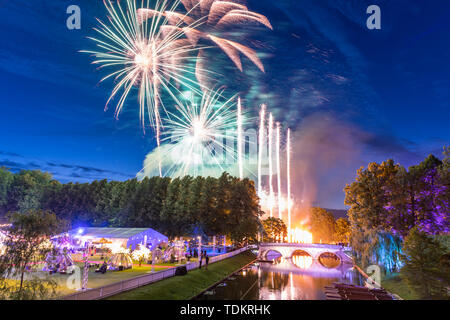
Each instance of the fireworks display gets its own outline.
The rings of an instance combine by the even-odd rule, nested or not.
[[[268,206],[270,213],[270,217],[274,216],[273,215],[274,200],[273,183],[272,179],[273,177],[273,163],[272,159],[273,153],[273,116],[271,112],[269,116],[268,137],[268,151],[269,173],[269,193]]]
[[[263,194],[262,183],[262,168],[263,154],[265,143],[265,114],[266,106],[262,104],[260,112],[260,120],[258,138],[258,194],[261,200],[262,199],[264,198]]]
[[[266,105],[262,105],[260,111],[258,141],[258,195],[260,199],[260,204],[263,209],[269,212],[270,217],[273,217],[274,208],[278,210],[278,218],[283,220],[283,212],[287,211],[287,217],[288,239],[294,242],[305,242],[309,241],[305,236],[308,232],[301,229],[296,230],[292,229],[291,216],[293,201],[291,197],[290,164],[291,154],[290,129],[287,129],[286,142],[286,189],[287,193],[286,198],[283,196],[282,189],[281,156],[282,147],[281,146],[281,124],[276,121],[276,129],[274,135],[274,119],[272,113],[269,113],[268,125],[266,127]],[[263,172],[267,169],[263,167],[264,162],[268,164],[268,169],[266,183],[264,185]],[[273,177],[276,173],[277,192],[275,196],[273,184]],[[273,160],[274,152],[276,161],[276,172],[273,169]],[[264,152],[267,148],[267,153]],[[268,188],[268,192],[265,190]]]
[[[220,48],[239,70],[243,72],[241,55],[245,56],[264,73],[264,66],[253,49],[230,39],[227,30],[244,23],[256,23],[272,29],[271,25],[265,16],[248,10],[245,5],[233,1],[207,0],[158,0],[152,8],[148,0],[141,1],[141,6],[137,8],[135,0],[125,0],[125,6],[105,0],[109,24],[98,20],[100,27],[95,29],[99,37],[89,38],[97,44],[97,50],[85,51],[95,57],[94,64],[112,71],[100,81],[112,78],[116,81],[106,106],[118,96],[115,113],[116,118],[120,114],[128,97],[135,88],[138,93],[140,123],[144,129],[147,120],[155,130],[157,146],[147,157],[138,177],[157,175],[173,177],[207,175],[215,176],[224,171],[236,173],[241,179],[248,175],[244,162],[252,157],[245,155],[245,142],[243,138],[244,124],[242,103],[240,97],[225,98],[224,89],[212,90],[207,85],[209,75],[213,73],[208,66],[205,52],[212,44]],[[261,106],[257,149],[257,167],[258,193],[263,208],[269,211],[271,218],[276,207],[280,220],[287,207],[288,229],[291,230],[290,157],[290,131],[287,132],[287,198],[282,195],[281,158],[281,126],[270,112],[266,126],[266,105]],[[263,164],[268,161],[268,185],[263,184]],[[171,100],[174,108],[167,108],[167,99]],[[274,175],[276,175],[277,194],[274,190]],[[263,153],[268,146],[267,156]],[[183,6],[186,13],[180,12]]]
[[[238,157],[239,175],[240,179],[243,179],[244,175],[243,170],[243,151],[242,149],[243,145],[242,136],[242,132],[243,128],[242,127],[243,123],[242,116],[242,111],[241,100],[242,99],[238,98],[237,115],[236,119],[237,121],[237,149]]]
[[[209,91],[205,84],[211,70],[205,68],[204,51],[207,47],[201,44],[209,42],[222,49],[238,68],[242,71],[241,54],[247,57],[263,72],[265,68],[254,50],[227,38],[221,31],[235,25],[246,23],[257,23],[273,29],[266,17],[251,11],[244,5],[230,1],[208,0],[177,0],[171,1],[165,0],[153,2],[154,6],[150,6],[151,1],[142,0],[140,6],[135,5],[140,1],[126,0],[124,6],[118,1],[103,0],[108,14],[108,24],[98,20],[100,26],[94,29],[97,33],[97,37],[90,37],[96,44],[97,50],[83,50],[83,52],[92,54],[95,58],[93,64],[99,65],[99,69],[110,68],[111,72],[101,79],[101,82],[111,78],[116,81],[105,108],[118,96],[114,117],[118,118],[128,97],[136,87],[138,94],[140,122],[145,131],[146,120],[155,131],[157,147],[161,146],[161,136],[164,114],[168,114],[168,110],[165,106],[163,94],[179,106],[183,104],[180,100],[181,90],[188,90],[196,94]],[[243,178],[242,145],[240,138],[242,135],[241,118],[236,121],[238,136],[239,176]],[[162,159],[158,159],[159,175],[162,176]],[[179,12],[181,5],[187,10],[185,14]],[[236,114],[240,118],[240,108]]]

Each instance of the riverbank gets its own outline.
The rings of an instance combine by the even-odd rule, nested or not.
[[[189,272],[184,276],[177,276],[170,278],[145,286],[107,298],[110,300],[178,300],[189,299],[197,295],[215,283],[237,270],[238,270],[255,259],[255,255],[248,251],[234,257],[209,265],[207,270],[203,269],[196,269]]]
[[[396,294],[405,300],[419,300],[420,298],[412,291],[410,289],[406,283],[402,280],[399,274],[400,273],[394,273],[382,279],[381,283],[384,288],[390,292]]]

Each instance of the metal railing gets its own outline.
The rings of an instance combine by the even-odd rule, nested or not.
[[[156,282],[168,278],[175,276],[176,267],[169,269],[139,276],[101,287],[77,292],[73,294],[62,297],[65,300],[94,300],[106,298],[130,290]],[[240,249],[210,258],[209,263],[214,263],[234,256],[247,250],[247,247]],[[199,262],[190,262],[184,265],[188,271],[195,269],[199,267]]]

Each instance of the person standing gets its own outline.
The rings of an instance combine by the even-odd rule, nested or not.
[[[209,261],[209,257],[206,253],[205,255],[205,268],[207,271]]]
[[[199,269],[201,269],[202,265],[202,261],[203,255],[201,252],[199,255]]]

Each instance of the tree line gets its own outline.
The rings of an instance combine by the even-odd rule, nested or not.
[[[73,227],[81,225],[109,227],[151,227],[170,237],[196,235],[225,235],[235,242],[255,238],[260,226],[259,217],[262,213],[259,204],[253,181],[246,179],[240,180],[224,172],[220,178],[186,176],[182,178],[152,177],[138,181],[137,178],[124,181],[114,181],[102,180],[89,183],[61,183],[53,179],[50,174],[36,170],[23,170],[15,174],[4,168],[0,168],[0,216],[4,216],[8,212],[27,212],[31,210],[48,210],[55,213],[60,218],[70,222]]]

